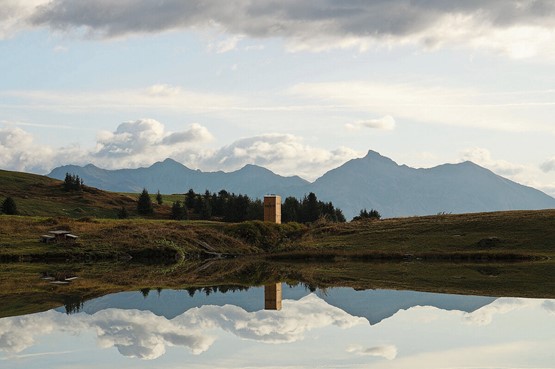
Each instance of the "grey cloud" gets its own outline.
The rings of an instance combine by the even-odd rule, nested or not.
[[[501,28],[516,25],[555,25],[555,3],[548,0],[527,1],[523,0],[458,1],[428,0],[378,0],[368,1],[356,0],[334,1],[261,0],[257,1],[237,0],[222,1],[216,0],[193,1],[173,0],[158,1],[142,0],[123,0],[119,1],[91,0],[85,2],[68,0],[55,0],[46,5],[39,7],[31,19],[32,23],[62,30],[83,27],[100,37],[115,37],[133,33],[152,33],[183,28],[205,28],[217,23],[227,32],[261,38],[278,37],[305,39],[327,37],[359,37],[366,38],[397,37],[424,32],[429,33],[428,41],[433,42],[435,24],[446,16],[472,17],[480,24]]]
[[[555,171],[555,157],[552,158],[546,161],[540,165],[540,169],[545,172]]]

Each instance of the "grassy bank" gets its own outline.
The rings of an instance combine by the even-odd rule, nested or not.
[[[308,226],[292,223],[279,225],[257,221],[236,224],[202,221],[179,221],[135,219],[127,220],[87,218],[0,216],[0,260],[112,260],[132,258],[165,261],[182,258],[196,259],[214,256],[264,254],[275,260],[335,260],[348,259],[371,260],[520,261],[555,259],[555,210],[544,210],[416,217],[345,223],[318,223]],[[81,236],[76,244],[62,243],[44,244],[38,242],[39,236],[53,229],[64,229]]]
[[[538,298],[555,298],[555,279],[547,276],[553,276],[554,264],[546,262],[520,263],[497,263],[393,262],[356,262],[347,260],[335,262],[294,262],[288,261],[270,262],[258,256],[226,260],[182,261],[178,263],[150,265],[118,262],[82,263],[10,263],[0,264],[0,317],[37,312],[65,305],[68,310],[78,308],[84,301],[110,293],[126,291],[154,291],[167,288],[185,290],[222,286],[235,286],[248,287],[280,282],[292,284],[303,283],[309,288],[351,287],[357,289],[392,289],[491,296],[531,297]],[[46,275],[58,278],[73,276],[79,277],[66,285],[55,285],[41,278]]]

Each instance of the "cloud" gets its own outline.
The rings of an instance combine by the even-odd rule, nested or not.
[[[214,94],[188,90],[179,87],[166,84],[156,84],[145,88],[99,91],[55,91],[39,90],[17,91],[0,91],[0,96],[22,100],[21,106],[31,109],[39,109],[64,112],[79,112],[102,109],[125,110],[135,111],[142,108],[147,109],[160,109],[166,111],[171,110],[181,112],[198,113],[220,111],[228,112],[238,106],[244,105],[243,100],[234,96]]]
[[[396,346],[392,345],[387,345],[377,346],[365,348],[359,345],[355,345],[347,348],[347,352],[354,353],[358,355],[365,356],[373,356],[380,357],[384,358],[388,360],[392,360],[396,358],[397,354],[397,350]]]
[[[533,306],[538,306],[544,301],[531,299],[509,298],[499,298],[492,303],[470,313],[465,313],[463,317],[465,322],[472,324],[481,326],[490,324],[493,320],[494,316],[502,314],[506,314],[515,310]]]
[[[393,117],[389,115],[387,115],[381,118],[366,120],[361,120],[351,123],[346,124],[346,128],[350,130],[357,130],[363,128],[367,128],[385,130],[394,130],[396,123]]]
[[[107,168],[122,167],[134,167],[151,164],[169,157],[179,157],[196,156],[202,146],[213,139],[212,134],[204,127],[198,124],[192,124],[187,130],[179,132],[166,132],[163,124],[153,119],[143,119],[135,121],[121,123],[114,132],[103,131],[99,133],[96,148],[90,155],[96,162]]]
[[[331,306],[315,295],[311,294],[297,301],[285,300],[281,311],[266,311],[248,312],[239,307],[230,305],[220,306],[206,305],[199,308],[193,308],[171,320],[148,311],[111,309],[103,310],[92,315],[81,314],[67,315],[51,311],[24,317],[6,318],[0,320],[0,350],[11,353],[16,353],[33,346],[37,336],[48,334],[58,331],[75,334],[91,330],[95,332],[99,346],[103,348],[115,347],[123,356],[150,360],[163,356],[168,346],[179,346],[189,348],[193,354],[199,354],[209,349],[216,339],[218,330],[228,332],[240,338],[275,344],[294,342],[303,339],[305,333],[311,330],[333,325],[345,329],[360,324],[369,324],[364,318],[351,316],[337,307]]]
[[[205,127],[197,123],[191,124],[186,130],[174,132],[167,131],[164,124],[153,119],[140,119],[119,124],[114,131],[100,131],[97,135],[95,147],[85,149],[75,146],[56,148],[35,144],[33,135],[18,127],[7,126],[0,129],[0,167],[5,169],[38,173],[46,173],[57,166],[69,164],[83,165],[91,163],[103,168],[112,169],[133,168],[150,165],[157,161],[172,158],[192,168],[197,168],[207,171],[221,170],[228,171],[236,170],[248,164],[253,164],[263,166],[282,175],[299,175],[308,179],[314,179],[328,170],[334,168],[355,157],[359,157],[360,153],[346,147],[330,150],[306,145],[301,137],[288,134],[267,134],[241,139],[218,149],[208,148],[214,140],[212,133]]]
[[[548,172],[555,171],[555,157],[552,157],[540,165],[540,169],[544,172],[546,173]]]
[[[552,100],[553,90],[508,93],[504,92],[499,93],[480,91],[470,88],[450,88],[443,85],[383,82],[343,81],[336,82],[302,83],[292,86],[287,92],[300,101],[306,100],[318,104],[320,110],[365,112],[387,116],[394,110],[396,118],[403,118],[427,124],[431,123],[494,130],[514,132],[542,131],[554,134],[550,116],[543,115],[544,109],[537,109],[540,105],[549,110],[555,105]]]
[[[332,151],[306,145],[300,137],[289,134],[281,134],[273,133],[240,139],[227,146],[220,148],[201,160],[200,166],[209,170],[223,169],[232,170],[238,169],[247,164],[254,164],[262,166],[283,175],[299,175],[304,178],[314,179],[315,175],[320,174],[360,155],[355,151],[348,148],[340,148]]]
[[[54,166],[61,165],[67,162],[68,158],[72,158],[72,160],[81,161],[87,156],[78,146],[68,146],[55,149],[50,147],[36,144],[32,135],[20,128],[11,126],[0,128],[0,168],[11,170],[39,173],[44,173],[50,170]]]
[[[29,27],[29,19],[35,11],[36,7],[44,4],[48,2],[48,0],[28,0],[24,1],[16,0],[0,0],[0,40],[13,36],[17,32]]]
[[[488,150],[484,148],[477,148],[471,148],[464,150],[461,154],[462,160],[475,162],[474,163],[485,167],[500,175],[507,176],[512,176],[521,173],[525,170],[525,167],[522,165],[512,163],[502,160],[494,160]]]
[[[440,0],[427,1],[381,0],[363,2],[352,0],[338,2],[331,0],[302,2],[291,0],[277,2],[270,0],[249,1],[233,0],[222,2],[217,0],[193,1],[169,0],[159,3],[146,0],[110,2],[102,0],[92,0],[80,2],[69,0],[54,0],[40,7],[31,15],[20,10],[12,11],[32,25],[49,27],[54,30],[71,31],[91,37],[102,38],[122,37],[133,34],[146,34],[177,30],[219,29],[234,35],[242,35],[261,39],[279,37],[287,40],[290,50],[324,50],[332,48],[355,48],[362,50],[381,45],[416,44],[429,49],[440,47],[446,44],[488,48],[502,52],[513,57],[529,57],[541,52],[554,52],[555,4],[548,0],[527,1],[523,0],[509,1],[500,0],[482,1],[447,2]]]

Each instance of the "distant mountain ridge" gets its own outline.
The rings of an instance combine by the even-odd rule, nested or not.
[[[205,172],[190,169],[170,158],[146,168],[111,170],[101,169],[91,164],[82,167],[71,165],[56,168],[47,176],[62,180],[66,173],[77,174],[90,186],[117,192],[139,192],[145,187],[151,192],[182,193],[191,188],[197,192],[225,190],[260,198],[269,193],[279,194],[284,198],[288,196],[300,197],[313,191],[321,201],[331,201],[342,210],[348,219],[356,215],[361,208],[376,209],[385,217],[421,215],[430,215],[442,212],[453,213],[485,212],[507,210],[531,210],[555,208],[555,199],[536,189],[513,182],[471,162],[441,165],[432,168],[418,169],[398,164],[374,151],[369,151],[365,157],[351,160],[336,168],[329,171],[312,183],[297,176],[286,177],[278,175],[265,168],[254,165],[248,165],[234,172]]]

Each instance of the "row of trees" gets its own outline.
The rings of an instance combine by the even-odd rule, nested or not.
[[[65,178],[63,184],[63,190],[67,192],[78,191],[82,190],[84,183],[82,179],[77,175],[66,173]]]
[[[176,201],[172,203],[171,212],[171,218],[176,220],[189,219],[201,219],[206,220],[215,219],[230,222],[237,222],[262,219],[264,210],[263,203],[260,199],[252,199],[245,195],[230,193],[224,190],[212,193],[207,190],[203,193],[196,193],[191,188],[185,195],[183,201]],[[282,222],[289,222],[310,223],[322,218],[335,222],[346,222],[345,218],[341,210],[333,206],[332,202],[325,202],[319,201],[313,192],[299,200],[293,197],[287,197],[282,205]],[[140,215],[151,215],[154,211],[151,198],[145,188],[137,201],[137,210]],[[158,204],[162,203],[161,197],[158,192],[157,197]]]

